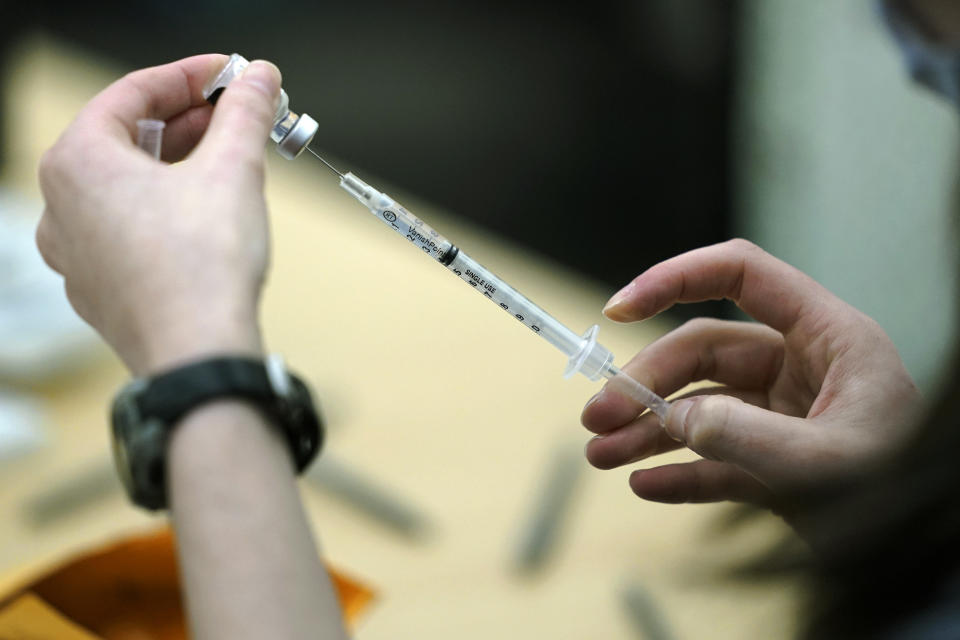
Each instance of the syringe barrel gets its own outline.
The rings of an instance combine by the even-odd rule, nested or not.
[[[578,352],[583,341],[580,336],[555,319],[538,306],[517,291],[482,265],[461,250],[457,254],[447,267],[459,277],[535,333],[549,342],[569,357]]]
[[[380,220],[433,258],[445,265],[454,257],[456,249],[451,242],[387,195],[375,189],[350,172],[341,177],[340,186],[352,195],[366,207]]]
[[[561,351],[569,358],[565,378],[579,373],[594,381],[606,376],[622,387],[629,396],[648,407],[664,421],[669,404],[649,389],[633,380],[613,364],[613,354],[605,347],[597,342],[598,325],[593,326],[582,336],[576,334],[506,283],[387,195],[375,189],[351,173],[341,176],[340,185],[373,213],[376,217],[452,271],[459,277]]]
[[[446,267],[480,293],[570,357],[580,353],[584,339],[558,321],[472,258],[460,250],[447,239],[385,194],[373,188],[350,172],[341,178],[341,186],[363,204],[380,220]]]

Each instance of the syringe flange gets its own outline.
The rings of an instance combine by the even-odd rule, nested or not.
[[[597,342],[598,325],[594,325],[582,335],[582,341],[578,350],[570,356],[567,366],[564,372],[564,377],[568,379],[577,373],[581,373],[594,382],[604,376],[604,372],[613,362],[613,354],[606,348]]]

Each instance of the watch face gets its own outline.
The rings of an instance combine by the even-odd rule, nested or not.
[[[119,477],[128,494],[132,496],[134,490],[129,449],[132,435],[141,425],[141,418],[137,403],[137,396],[146,386],[146,381],[140,380],[135,380],[120,391],[114,401],[112,415],[111,441],[115,466]]]
[[[127,445],[124,439],[117,436],[116,429],[112,430],[112,445],[114,461],[117,473],[124,487],[129,493],[132,489],[132,479]]]

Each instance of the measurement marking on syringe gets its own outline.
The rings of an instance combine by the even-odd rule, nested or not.
[[[472,280],[468,281],[471,285],[476,286],[478,285],[482,287],[491,294],[496,293],[497,290],[495,286],[491,284],[481,276],[467,268],[465,274]]]

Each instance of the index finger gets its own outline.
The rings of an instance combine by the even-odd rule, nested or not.
[[[206,104],[202,93],[204,85],[226,64],[227,56],[220,54],[205,54],[191,57],[167,64],[134,71],[117,80],[92,99],[78,117],[96,131],[117,137],[126,136],[134,139],[137,130],[136,121],[143,118],[151,118],[165,121],[193,107]]]
[[[824,308],[836,305],[840,300],[806,274],[769,254],[746,240],[736,239],[682,254],[651,267],[614,296],[605,308],[604,313],[613,320],[624,322],[648,318],[680,302],[696,302],[713,299],[730,299],[753,318],[785,334],[806,318],[815,319]]]

